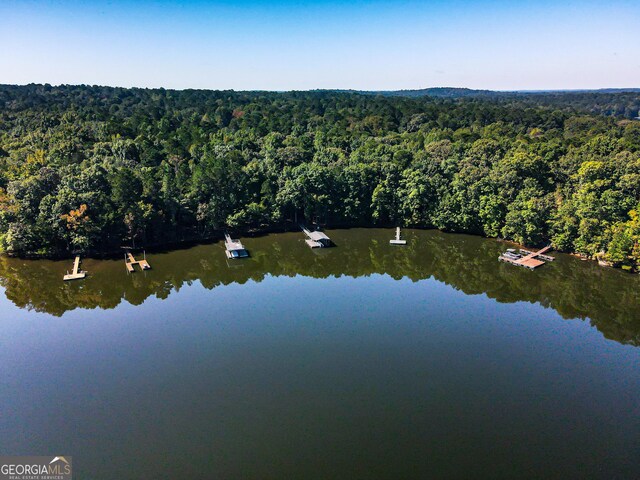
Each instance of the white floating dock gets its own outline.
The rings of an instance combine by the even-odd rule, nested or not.
[[[73,270],[71,274],[67,273],[63,278],[64,281],[68,281],[72,280],[83,279],[86,277],[87,272],[79,270],[80,262],[80,256],[76,256],[74,263]]]
[[[396,237],[388,242],[392,245],[406,245],[406,240],[402,240],[401,237],[400,231],[400,227],[396,227]]]

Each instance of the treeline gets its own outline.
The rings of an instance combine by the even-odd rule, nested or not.
[[[503,101],[473,98],[457,99],[388,97],[342,92],[293,92],[287,93],[111,88],[106,87],[29,85],[0,87],[0,245],[3,250],[17,254],[115,250],[122,245],[142,245],[208,236],[224,228],[260,229],[300,219],[332,225],[400,225],[426,227],[506,238],[532,246],[551,241],[557,248],[599,258],[632,270],[640,261],[640,122],[616,116],[592,115],[588,103],[579,108],[560,99],[534,103],[531,99]]]
[[[475,90],[463,88],[445,88],[440,87],[418,90],[383,91],[371,93],[389,96],[418,97],[459,98],[472,98],[489,100],[505,103],[515,102],[525,105],[568,109],[598,115],[611,115],[631,119],[637,119],[640,115],[640,89],[610,89],[579,91],[567,91],[513,92],[482,90]]]

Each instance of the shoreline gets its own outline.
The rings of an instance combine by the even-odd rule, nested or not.
[[[220,241],[224,242],[224,236],[225,230],[220,230],[209,235],[137,246],[121,246],[119,250],[89,251],[84,253],[62,252],[55,254],[40,254],[36,253],[16,254],[5,252],[0,252],[0,256],[17,259],[34,260],[68,260],[79,254],[84,258],[97,259],[116,259],[128,251],[140,251],[144,250],[153,253],[166,252],[187,249],[199,245],[204,245],[216,243]],[[247,229],[229,230],[233,236],[248,237],[258,237],[272,234],[294,232],[299,228],[291,224],[254,229]],[[435,230],[445,234],[468,235],[493,240],[518,248],[539,248],[540,246],[523,245],[511,240],[495,237],[491,237],[469,232],[444,231],[436,228],[411,226],[400,228],[426,231]],[[572,256],[580,260],[594,262],[603,268],[610,268],[623,271],[632,274],[640,272],[632,270],[627,270],[615,265],[605,265],[599,262],[598,259],[590,258],[578,253],[559,250],[553,248],[554,251]],[[376,228],[393,229],[397,226],[385,225],[366,225],[335,224],[322,227],[323,230],[346,230],[356,228],[371,229]]]

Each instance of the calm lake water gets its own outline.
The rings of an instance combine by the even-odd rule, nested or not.
[[[406,247],[389,247],[392,230],[356,229],[327,232],[338,247],[310,251],[299,232],[242,239],[252,258],[227,262],[222,242],[147,256],[153,270],[127,274],[122,260],[82,262],[91,275],[85,281],[62,283],[62,276],[72,262],[0,259],[0,454],[71,455],[77,479],[130,479],[201,478],[231,479],[578,478],[640,478],[640,277],[563,255],[534,272],[497,262],[506,244],[482,238],[405,229]]]

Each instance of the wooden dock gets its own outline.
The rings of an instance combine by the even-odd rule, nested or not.
[[[125,264],[128,272],[131,273],[135,272],[134,265],[138,265],[142,270],[147,270],[152,269],[146,259],[146,252],[143,252],[144,259],[140,260],[136,260],[134,256],[128,251],[125,255]]]
[[[389,243],[392,245],[406,245],[406,240],[401,239],[400,227],[396,227],[396,234],[395,239],[390,240]]]
[[[64,275],[63,280],[66,281],[81,279],[85,278],[87,272],[79,270],[80,264],[80,260],[81,262],[80,256],[76,256],[75,259],[73,268],[72,273],[68,273]]]
[[[515,249],[511,249],[499,256],[499,260],[518,266],[522,266],[532,270],[546,264],[545,260],[553,262],[554,258],[543,254],[551,249],[551,245],[549,245],[536,252],[521,249],[520,253],[516,253]]]
[[[232,239],[228,233],[225,233],[225,245],[227,258],[232,259],[246,258],[249,257],[248,251],[244,247],[240,241],[236,239]]]
[[[333,242],[331,240],[325,233],[318,231],[311,231],[301,225],[302,230],[308,238],[304,241],[312,248],[322,248],[334,246]]]

